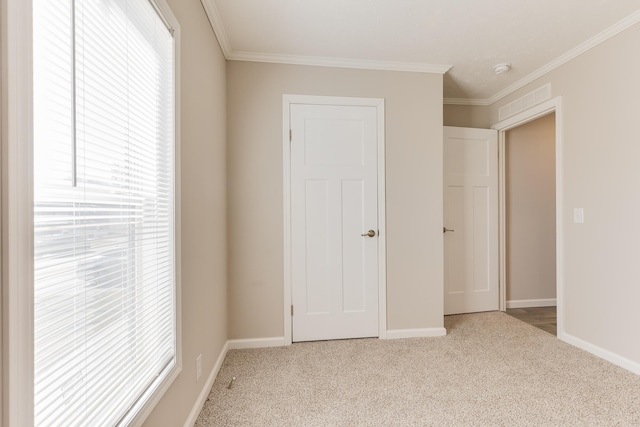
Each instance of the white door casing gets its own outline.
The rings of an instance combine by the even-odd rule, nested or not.
[[[498,130],[499,140],[499,153],[505,153],[505,132],[551,113],[555,113],[556,123],[556,132],[555,136],[556,150],[555,156],[556,160],[555,168],[556,184],[556,289],[557,311],[557,338],[569,342],[564,329],[564,276],[563,249],[564,245],[563,198],[563,140],[563,120],[562,97],[556,97],[547,101],[532,107],[494,125],[490,128]],[[499,154],[500,196],[499,224],[500,230],[500,253],[499,257],[501,282],[500,297],[500,310],[506,311],[506,292],[505,288],[506,280],[506,235],[505,164],[504,155]],[[576,341],[571,344],[577,345]]]
[[[445,314],[454,314],[498,310],[499,306],[498,207],[498,175],[497,130],[444,127],[444,205],[445,293]]]
[[[289,271],[291,284],[292,321],[292,341],[302,341],[380,336],[381,318],[384,296],[380,290],[384,281],[380,277],[384,241],[380,235],[384,228],[379,213],[381,204],[379,187],[380,161],[381,100],[320,97],[303,97],[300,103],[290,102],[293,96],[285,96],[288,106],[290,133],[289,151],[290,217]],[[366,235],[370,229],[376,234],[372,237]]]

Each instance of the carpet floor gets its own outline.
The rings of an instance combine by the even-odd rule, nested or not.
[[[447,316],[444,322],[448,332],[446,337],[393,340],[366,339],[300,343],[286,347],[229,351],[209,396],[196,422],[197,427],[220,426],[640,426],[640,377],[561,341],[549,334],[500,312]],[[232,388],[226,388],[234,375],[236,379]]]

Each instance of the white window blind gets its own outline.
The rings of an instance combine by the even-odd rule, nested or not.
[[[174,39],[149,0],[34,0],[34,419],[38,426],[107,426],[121,424],[145,400],[176,362],[176,285],[174,207]]]

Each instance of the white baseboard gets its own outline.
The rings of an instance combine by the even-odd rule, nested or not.
[[[228,343],[229,349],[242,349],[257,348],[276,347],[285,346],[285,337],[270,337],[268,338],[244,339],[237,339],[229,340]]]
[[[506,301],[506,305],[507,309],[516,308],[542,307],[557,306],[557,299],[553,298],[554,299],[538,299],[518,300],[514,300]]]
[[[206,401],[228,351],[229,347],[229,342],[227,341],[223,347],[196,401],[183,427],[193,427]]]
[[[443,326],[442,328],[434,328],[412,329],[407,329],[387,330],[386,339],[395,339],[412,338],[427,337],[431,337],[446,336],[446,330]]]
[[[223,347],[190,413],[183,427],[193,427],[204,405],[217,376],[228,351],[232,349],[259,348],[280,346],[284,346],[284,337],[275,337],[271,338],[249,339],[228,340]]]
[[[572,345],[610,362],[614,364],[630,371],[640,376],[640,363],[631,360],[602,348],[566,333],[559,333],[558,338]]]

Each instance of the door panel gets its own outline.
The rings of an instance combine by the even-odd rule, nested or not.
[[[292,133],[291,150],[292,296],[294,311],[292,319],[293,341],[301,341],[378,336],[378,239],[362,235],[371,229],[377,231],[377,113],[376,107],[293,104],[290,109],[290,120]]]
[[[344,312],[364,312],[366,308],[366,292],[365,273],[366,261],[365,256],[366,250],[364,246],[366,242],[360,233],[352,232],[365,229],[364,218],[364,198],[365,184],[364,180],[343,180],[342,185],[342,226],[342,236],[343,252],[350,255],[349,262],[343,262],[343,283],[350,285],[343,287],[343,306]]]
[[[329,240],[329,226],[328,222],[329,214],[328,209],[329,201],[328,180],[311,180],[306,182],[305,203],[306,224],[309,230],[313,230],[316,232],[305,233],[306,269],[307,312],[316,314],[330,312],[330,303],[329,296],[326,291],[326,284],[329,279],[330,255]]]
[[[497,131],[480,129],[444,127],[444,159],[445,169],[444,184],[445,228],[451,230],[444,234],[445,258],[445,314],[453,314],[497,310],[499,306],[498,291],[499,282],[498,267],[498,182]]]
[[[491,290],[490,274],[491,270],[491,253],[490,192],[490,186],[473,187],[473,202],[472,206],[473,216],[473,248],[473,291],[479,291],[486,292]]]

